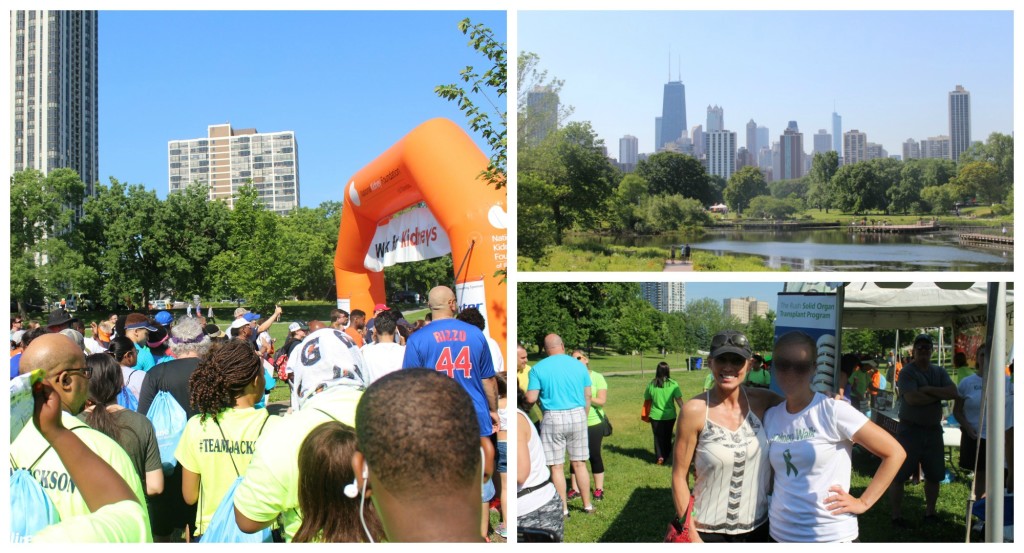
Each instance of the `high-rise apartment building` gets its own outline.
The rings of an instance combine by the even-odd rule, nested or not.
[[[758,126],[756,134],[757,134],[757,138],[756,151],[760,152],[761,149],[771,147],[770,139],[769,130],[766,126]]]
[[[705,133],[705,142],[707,162],[707,173],[716,175],[728,180],[736,169],[736,133],[724,130]]]
[[[662,117],[658,115],[655,119],[655,145],[654,152],[660,152],[663,148],[663,144],[661,143],[662,129]]]
[[[904,142],[902,147],[903,155],[903,160],[917,159],[921,159],[921,151],[920,144],[910,137],[908,140]]]
[[[253,185],[268,210],[281,214],[287,213],[299,205],[299,183],[296,139],[293,131],[259,133],[254,129],[233,129],[230,124],[209,125],[207,137],[202,138],[168,141],[169,189],[171,193],[181,190],[196,181],[209,186],[209,199],[225,199],[231,207],[237,190],[246,185]]]
[[[958,163],[960,154],[971,146],[971,125],[970,102],[970,93],[958,84],[954,91],[949,92],[949,122],[950,154],[953,161]]]
[[[638,138],[631,135],[626,135],[619,140],[619,163],[624,172],[632,172],[637,163],[638,155]]]
[[[819,129],[818,133],[814,135],[813,150],[813,154],[823,154],[831,151],[833,146],[832,135],[827,132],[826,129]]]
[[[776,178],[780,180],[786,180],[797,179],[804,175],[804,162],[803,135],[799,130],[796,121],[790,121],[788,127],[784,131],[780,138],[780,168],[781,172]]]
[[[727,317],[732,316],[736,317],[741,324],[747,324],[753,319],[760,316],[765,316],[769,309],[768,302],[760,301],[753,297],[745,297],[743,298],[727,298],[723,300],[723,312]]]
[[[693,156],[698,159],[702,158],[706,155],[705,142],[705,135],[703,125],[699,124],[691,128],[691,139],[693,147]]]
[[[888,158],[888,153],[881,144],[879,144],[868,142],[866,146],[866,154],[868,160],[877,159],[883,159]]]
[[[558,121],[559,98],[557,93],[553,91],[548,87],[538,87],[537,87],[527,93],[526,141],[530,145],[535,145],[541,142],[550,134],[557,129]]]
[[[749,151],[754,158],[759,149],[757,138],[757,125],[753,119],[750,119],[746,126],[746,150]]]
[[[920,141],[921,158],[951,159],[951,140],[949,136],[939,135]]]
[[[720,131],[725,130],[724,121],[724,109],[717,105],[713,107],[708,104],[707,111],[707,132]]]
[[[63,11],[19,10],[10,12],[11,75],[10,84],[11,118],[11,167],[14,172],[32,168],[46,173],[59,168],[70,168],[76,171],[85,185],[87,194],[92,195],[98,179],[98,17],[97,11]]]
[[[841,158],[843,154],[843,149],[842,118],[838,113],[834,112],[832,114],[832,127],[833,149]]]
[[[681,312],[685,310],[685,283],[681,282],[643,282],[641,285],[641,294],[644,300],[649,302],[658,310],[666,313]]]
[[[853,129],[843,134],[843,154],[842,165],[848,165],[867,160],[867,144],[866,133],[861,132],[857,129]]]
[[[680,81],[674,81],[664,84],[661,131],[655,150],[660,150],[666,143],[673,142],[680,138],[687,127],[685,107],[685,85]]]

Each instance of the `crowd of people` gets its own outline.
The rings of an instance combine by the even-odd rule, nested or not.
[[[54,310],[43,328],[23,330],[21,318],[12,319],[11,378],[29,378],[41,370],[44,380],[34,386],[35,417],[11,439],[11,473],[25,469],[57,514],[48,524],[19,535],[22,541],[115,542],[185,541],[364,542],[489,541],[490,511],[504,497],[507,421],[501,352],[487,343],[484,320],[474,308],[460,311],[452,289],[436,287],[429,294],[430,323],[413,324],[382,303],[368,322],[363,311],[333,310],[330,323],[293,321],[280,348],[267,332],[284,314],[280,306],[267,318],[239,307],[226,331],[201,316],[133,313],[94,323],[87,339],[81,321],[65,310]],[[279,378],[289,385],[288,405],[267,409],[268,393]]]
[[[953,383],[946,369],[931,362],[934,340],[927,333],[916,337],[909,355],[890,373],[897,395],[898,424],[893,434],[872,421],[865,413],[879,404],[877,397],[887,387],[873,356],[842,355],[836,389],[832,394],[815,391],[814,381],[821,351],[816,340],[803,332],[788,332],[777,339],[771,352],[759,356],[743,333],[729,330],[715,334],[708,347],[709,378],[701,392],[685,401],[667,363],[661,362],[644,390],[644,416],[651,426],[654,464],[672,464],[671,489],[676,513],[671,534],[693,542],[850,542],[859,540],[858,517],[888,494],[891,525],[896,530],[912,527],[903,516],[903,485],[920,473],[925,483],[924,525],[935,524],[939,483],[945,476],[943,443],[944,401],[955,400],[954,414],[963,431],[960,466],[977,474],[976,493],[984,491],[984,438],[987,432],[980,418],[983,391],[982,372],[986,347],[980,348],[976,368]],[[544,339],[545,358],[530,367],[525,347],[519,346],[517,372],[519,388],[519,526],[528,538],[562,540],[571,500],[581,499],[584,513],[594,512],[593,501],[605,498],[602,440],[612,432],[603,411],[609,392],[605,377],[589,369],[590,358],[580,349],[567,356],[561,338],[552,334]],[[851,489],[854,445],[878,459],[868,485],[855,493]],[[1007,467],[1012,467],[1012,385],[1007,376],[1006,419]],[[570,462],[571,487],[565,483],[566,456]],[[1012,468],[1007,472],[1007,490],[1012,491]],[[597,485],[591,493],[590,475]]]

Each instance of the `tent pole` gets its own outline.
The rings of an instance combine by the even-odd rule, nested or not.
[[[988,369],[985,376],[988,380],[988,394],[987,425],[988,431],[986,469],[987,474],[985,532],[987,543],[1003,543],[1004,508],[1005,424],[1005,379],[1003,366],[1005,358],[1006,322],[1006,283],[988,283],[990,305],[994,303],[994,309],[990,307],[989,312],[994,315],[989,319],[992,339],[988,359]]]

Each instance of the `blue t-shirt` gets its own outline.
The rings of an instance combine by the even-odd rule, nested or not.
[[[483,334],[477,327],[455,319],[440,319],[432,322],[426,327],[411,334],[407,342],[402,365],[402,369],[419,368],[430,368],[443,373],[456,380],[467,392],[473,401],[481,431],[481,436],[490,436],[493,432],[493,424],[490,417],[489,405],[482,381],[495,376],[494,369],[488,345]]]
[[[20,360],[23,353],[18,353],[10,358],[10,378],[13,379],[19,376]]]
[[[583,388],[592,386],[592,382],[587,369],[583,363],[566,354],[559,354],[545,358],[534,366],[529,373],[528,391],[533,390],[540,390],[540,402],[544,411],[557,410],[567,410],[587,406]]]
[[[151,351],[148,347],[141,346],[138,344],[134,344],[137,352],[137,362],[134,368],[146,372],[148,372],[156,363]]]

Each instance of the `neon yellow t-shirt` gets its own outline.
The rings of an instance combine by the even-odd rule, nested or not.
[[[590,371],[590,374],[592,382],[592,399],[597,397],[599,390],[607,390],[608,388],[606,380],[601,373]],[[592,403],[588,415],[588,427],[596,425],[601,423],[601,418],[598,413],[603,413],[603,408],[597,406]]]
[[[519,387],[525,392],[528,389],[529,375],[531,368],[528,364],[523,371],[517,373],[517,382]],[[535,403],[528,413],[529,418],[532,422],[537,423],[542,419],[542,414],[539,403]],[[595,391],[591,393],[597,393]]]
[[[76,516],[45,528],[33,536],[32,543],[153,543],[146,508],[135,501],[125,500],[105,506],[90,514]]]
[[[363,392],[345,387],[338,387],[321,393],[309,400],[299,412],[284,417],[281,424],[265,432],[257,444],[257,451],[243,479],[235,493],[235,508],[248,518],[255,521],[269,521],[281,516],[282,533],[289,542],[302,523],[301,514],[298,510],[298,454],[302,443],[308,434],[319,425],[332,420],[330,416],[354,428],[355,409]]]
[[[61,462],[57,452],[52,449],[33,424],[29,422],[10,446],[10,455],[17,467],[27,468],[38,458],[31,474],[40,484],[54,505],[62,520],[69,520],[77,516],[91,514],[87,504]],[[129,456],[119,444],[99,431],[92,429],[68,412],[62,412],[62,423],[67,429],[85,428],[74,430],[75,434],[94,452],[124,478],[142,505],[146,504],[145,491]],[[148,528],[148,516],[143,508],[143,517]]]
[[[224,496],[238,476],[235,466],[240,474],[244,475],[253,457],[261,427],[264,434],[282,421],[281,417],[269,416],[265,409],[226,409],[218,417],[220,429],[209,416],[205,422],[200,422],[200,415],[193,416],[188,422],[176,449],[175,456],[183,468],[200,475],[200,494],[196,520],[197,535],[203,533]]]

